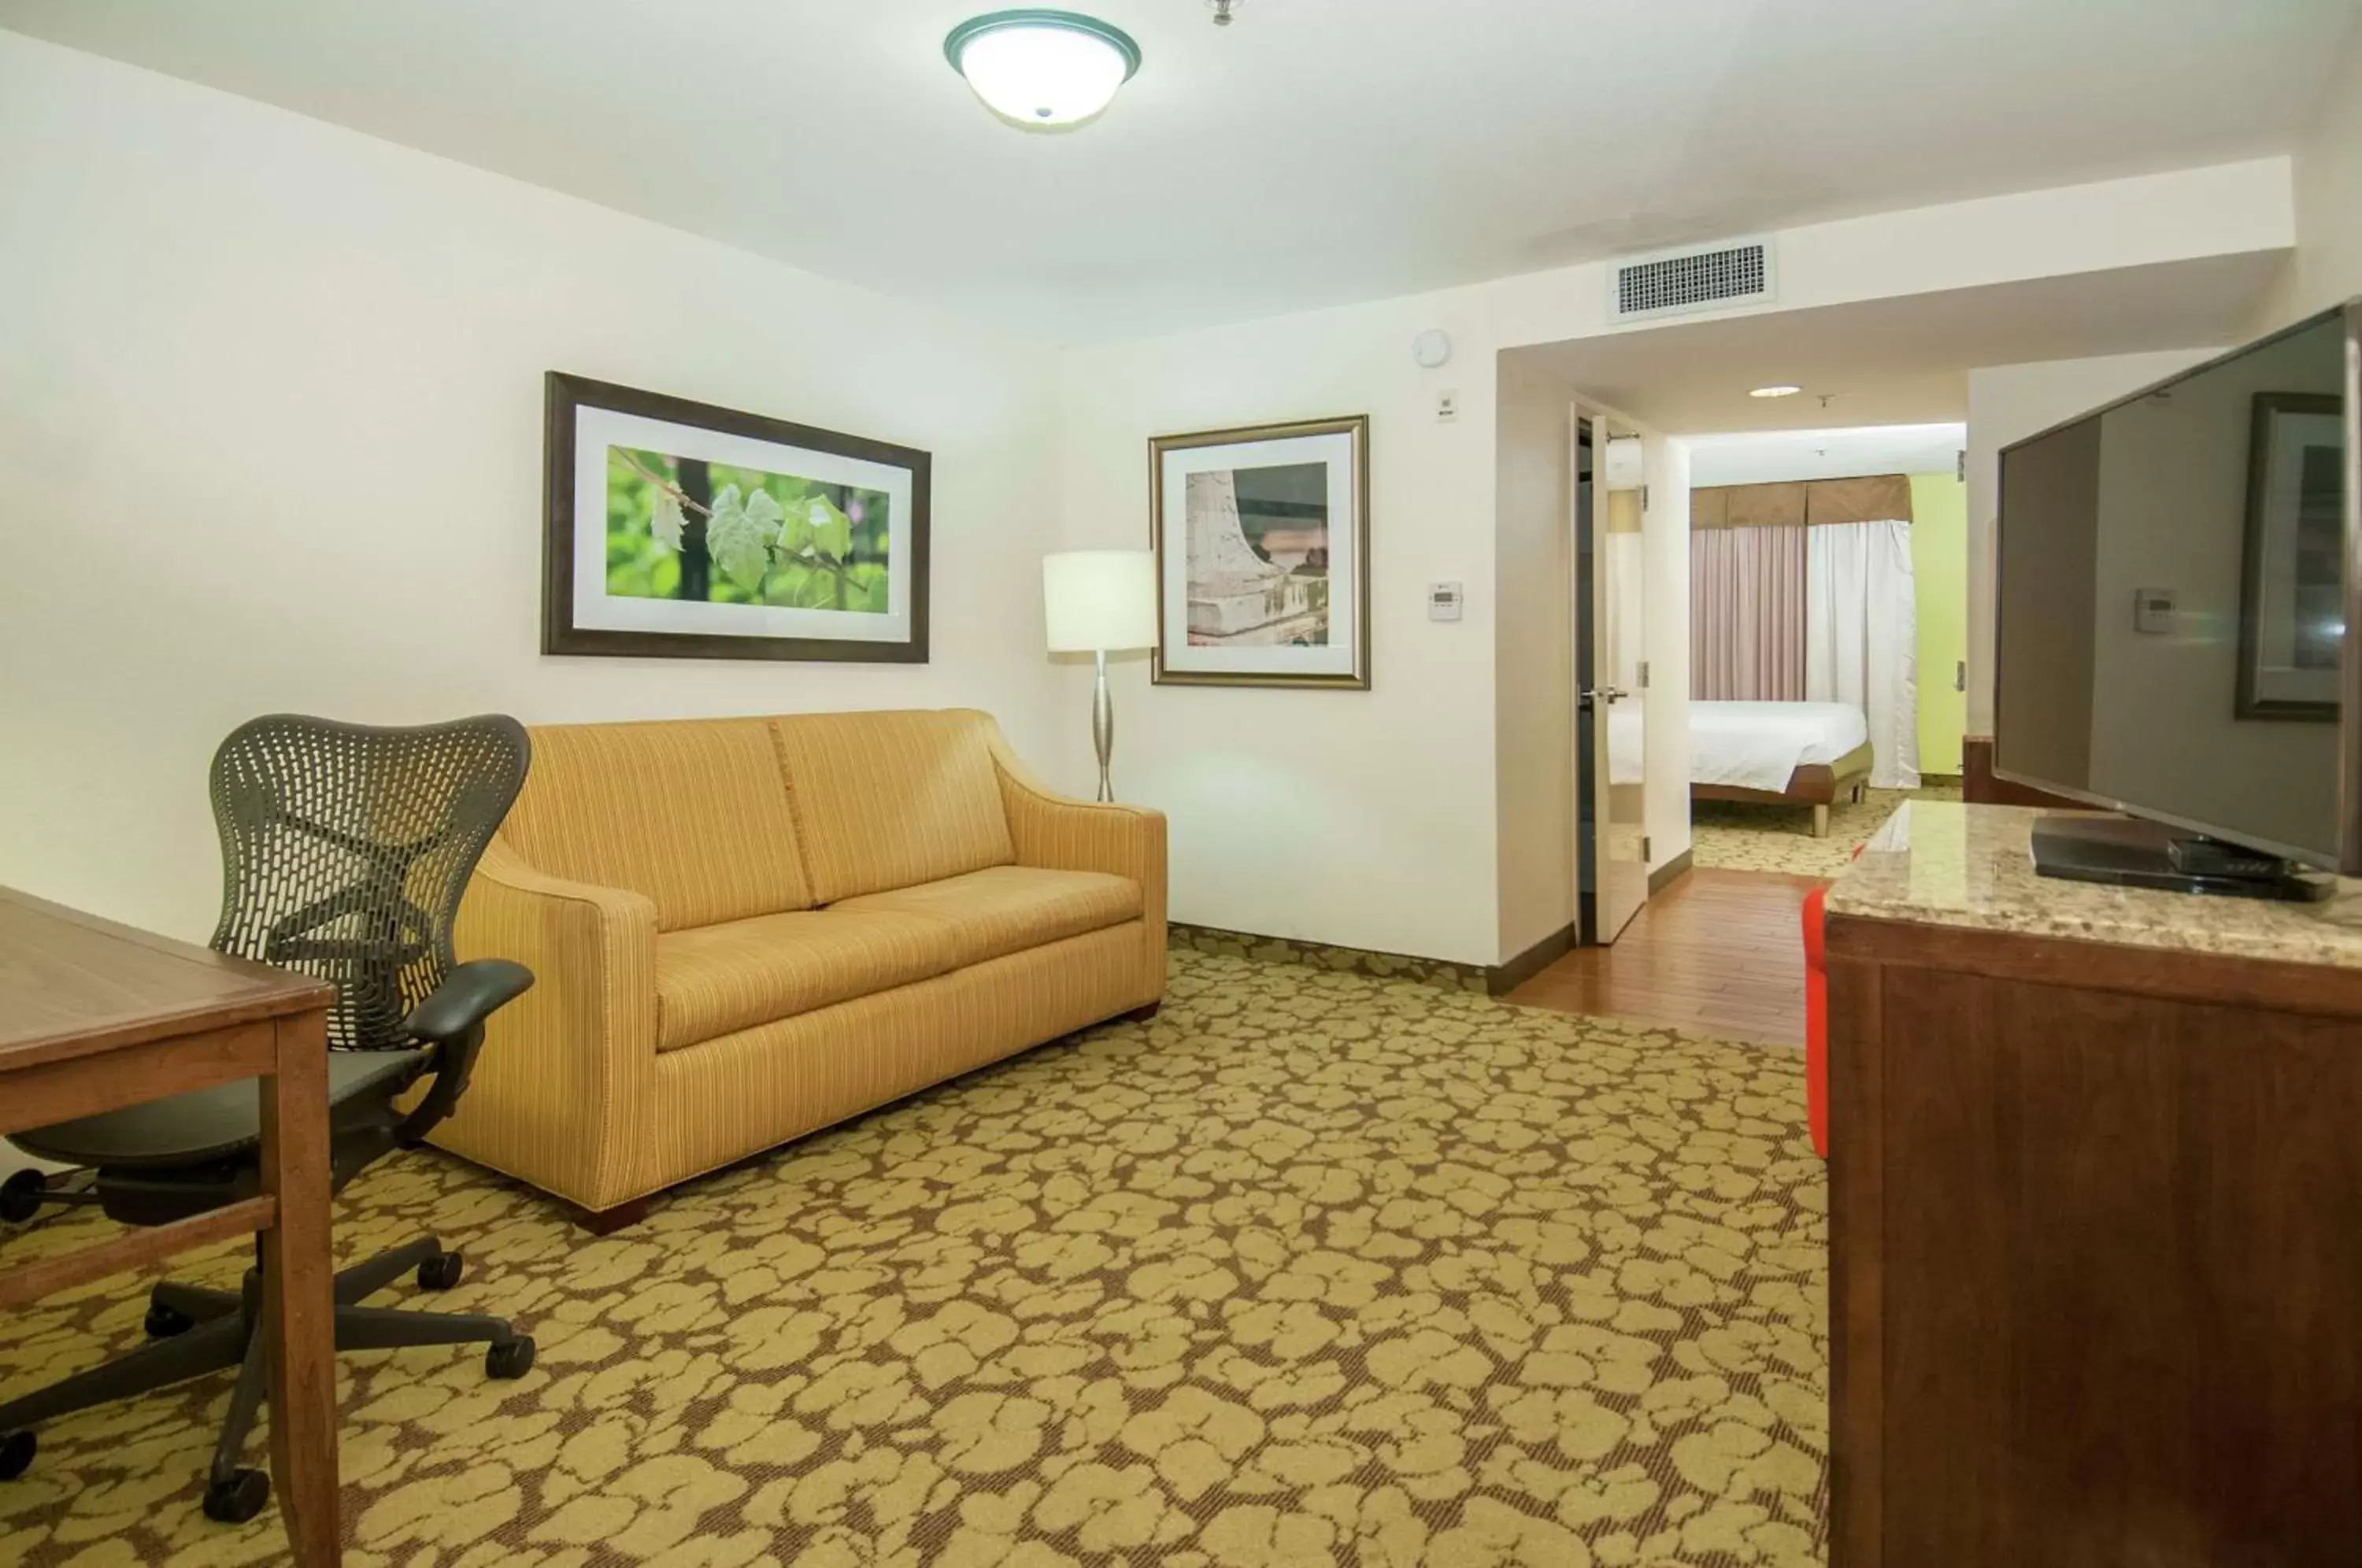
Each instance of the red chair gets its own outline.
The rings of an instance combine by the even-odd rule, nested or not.
[[[1807,1028],[1806,1058],[1808,1123],[1815,1150],[1825,1161],[1828,1154],[1827,1102],[1827,986],[1824,939],[1826,885],[1811,889],[1801,906],[1805,961],[1806,1020]]]
[[[1828,1154],[1827,1097],[1827,988],[1825,946],[1825,906],[1827,885],[1813,888],[1803,902],[1801,914],[1805,958],[1806,1019],[1807,1028],[1806,1056],[1808,1125],[1816,1152],[1826,1160]],[[1851,856],[1858,859],[1867,844],[1856,846]]]

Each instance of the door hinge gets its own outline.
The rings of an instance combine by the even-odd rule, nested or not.
[[[1651,863],[1653,859],[1650,838],[1645,834],[1641,841],[1641,858],[1644,865]]]
[[[1638,688],[1646,690],[1650,685],[1650,663],[1643,659],[1638,666]]]
[[[1956,449],[1956,480],[1965,483],[1966,454],[1965,449]]]
[[[1965,692],[1967,689],[1967,676],[1965,660],[1957,661],[1955,689],[1956,692]]]
[[[1650,487],[1645,483],[1640,488],[1640,504],[1644,514],[1650,508]]]

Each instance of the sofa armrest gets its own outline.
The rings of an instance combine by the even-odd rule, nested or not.
[[[593,1210],[608,1208],[643,1192],[656,1058],[655,908],[638,892],[564,880],[537,872],[497,835],[480,860],[460,908],[455,941],[459,958],[509,958],[533,970],[537,985],[488,1020],[485,1042],[468,1091],[430,1141]]]
[[[1145,972],[1153,977],[1146,1000],[1163,995],[1167,894],[1166,822],[1163,812],[1133,805],[1086,802],[1062,795],[1041,781],[1016,757],[996,727],[990,733],[991,750],[1019,865],[1050,869],[1098,871],[1129,878],[1140,883],[1151,951],[1144,955]]]
[[[1164,875],[1165,817],[1155,810],[1120,803],[1091,803],[1060,794],[1031,773],[996,733],[991,745],[1003,802],[1019,865],[1053,869],[1101,871],[1162,886]]]

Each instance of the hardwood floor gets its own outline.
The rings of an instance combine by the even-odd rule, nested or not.
[[[1801,903],[1818,878],[1699,867],[1651,899],[1614,946],[1577,949],[1508,995],[1511,1002],[1581,1013],[1623,1017],[1693,1028],[1740,1040],[1802,1046],[1805,1033]]]

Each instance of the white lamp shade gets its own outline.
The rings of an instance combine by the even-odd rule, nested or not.
[[[1145,550],[1092,550],[1054,554],[1043,558],[1043,578],[1048,649],[1053,652],[1104,652],[1153,647],[1158,638],[1155,557]]]

